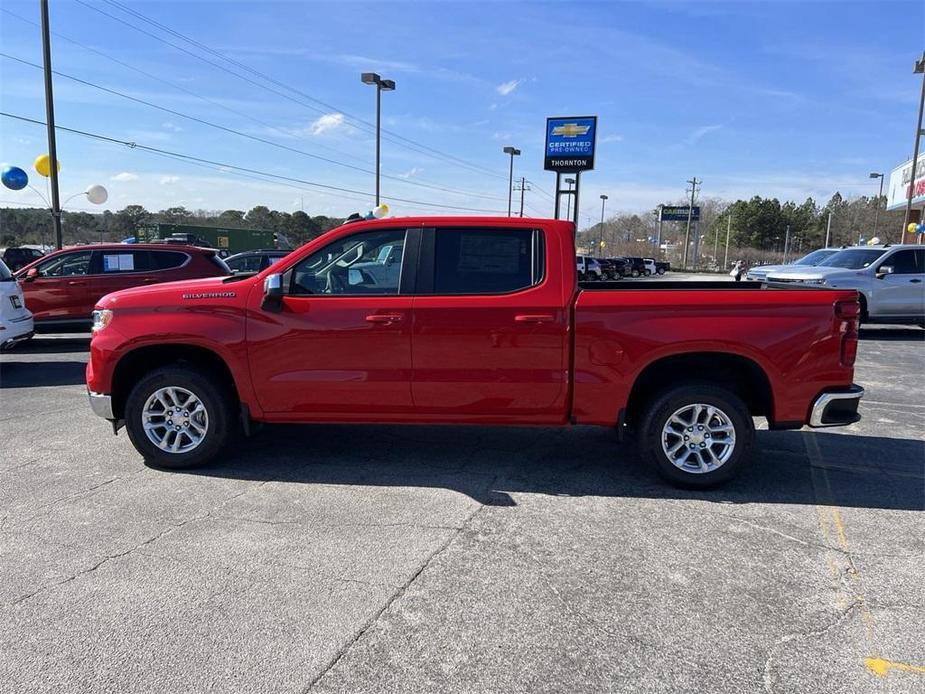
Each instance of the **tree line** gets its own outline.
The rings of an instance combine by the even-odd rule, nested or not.
[[[320,215],[312,216],[302,211],[292,213],[272,210],[265,206],[257,206],[246,212],[242,210],[209,211],[205,210],[188,210],[183,207],[174,207],[154,212],[146,210],[142,205],[130,205],[116,212],[106,210],[100,213],[78,212],[62,212],[62,234],[65,245],[82,244],[96,242],[117,242],[135,235],[142,225],[155,223],[188,224],[206,226],[271,230],[284,236],[296,247],[343,223],[343,219]],[[24,244],[54,244],[52,219],[48,208],[0,208],[0,246],[14,246]]]
[[[716,198],[704,198],[695,203],[701,207],[701,222],[692,229],[691,236],[701,235],[698,257],[701,264],[719,264],[723,260],[728,230],[730,249],[736,250],[736,258],[751,262],[767,262],[781,257],[789,234],[788,256],[794,258],[824,245],[828,227],[830,246],[852,245],[878,237],[884,242],[898,240],[903,220],[903,210],[885,211],[886,197],[862,196],[848,200],[836,192],[823,206],[810,197],[800,203],[756,196],[748,200],[728,201]],[[578,243],[595,256],[602,236],[604,241],[604,255],[652,255],[657,234],[658,209],[646,215],[630,214],[616,215],[605,221],[604,225],[594,224],[579,233]],[[683,248],[686,230],[684,222],[666,223],[662,227],[662,241],[671,245],[678,256]],[[684,200],[675,204],[686,205]]]

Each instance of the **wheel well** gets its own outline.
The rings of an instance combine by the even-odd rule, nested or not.
[[[217,354],[209,349],[191,345],[173,344],[165,344],[138,348],[124,355],[117,364],[113,374],[111,391],[113,411],[116,418],[123,419],[125,403],[132,388],[147,372],[169,365],[190,365],[199,370],[209,372],[237,401],[238,397],[234,380],[231,372],[224,360]]]
[[[626,423],[632,425],[635,419],[643,412],[650,401],[667,388],[674,387],[686,382],[701,382],[726,388],[737,394],[744,402],[753,416],[771,417],[773,410],[773,394],[765,372],[757,363],[745,357],[723,353],[697,352],[662,358],[648,365],[639,375],[633,385],[627,402],[625,418]]]

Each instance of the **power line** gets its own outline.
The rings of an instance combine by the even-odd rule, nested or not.
[[[297,183],[317,188],[372,198],[374,194],[364,191],[356,190],[263,171],[249,167],[244,167],[167,150],[82,130],[56,125],[57,130],[128,147],[151,153],[166,155],[188,162],[197,162],[219,167],[219,170],[226,169],[263,176],[271,179]],[[503,214],[500,210],[448,205],[417,200],[394,197],[390,196],[390,200],[428,207],[495,214]],[[1,116],[41,126],[46,126],[43,121],[0,111]]]
[[[269,91],[321,114],[328,113],[324,109],[336,111],[353,121],[352,126],[358,129],[373,133],[375,126],[367,121],[351,114],[235,60],[140,13],[119,3],[105,1],[142,21],[204,50],[224,61],[230,63],[302,97],[298,99],[278,90],[263,84],[137,26],[121,18],[111,14],[82,0],[75,0],[80,4],[92,10],[191,56],[253,85]],[[491,170],[384,129],[382,129],[383,139],[425,155],[444,160],[480,173],[503,179],[505,177]],[[303,101],[305,100],[319,104],[325,109]]]
[[[151,102],[53,69],[54,74],[84,85],[161,111],[182,118],[241,137],[287,151],[360,172],[373,175],[374,171],[328,158],[270,140],[159,105]],[[497,196],[471,191],[460,190],[386,174],[382,174],[383,178],[414,186],[436,190],[452,194],[495,200],[502,199]],[[0,52],[1,57],[41,70],[42,66],[8,54]]]
[[[52,32],[52,35],[102,57],[123,67],[189,95],[207,103],[266,127],[288,137],[289,134],[277,127],[260,119],[215,100],[209,98],[192,90],[176,84],[148,72],[74,39],[58,32]],[[315,146],[358,161],[368,164],[365,160],[320,143],[315,143]],[[32,26],[39,27],[40,25],[5,8],[0,8],[2,12]]]

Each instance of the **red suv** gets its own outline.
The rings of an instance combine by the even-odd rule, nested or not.
[[[34,314],[36,328],[53,329],[89,329],[94,305],[105,295],[122,289],[165,282],[232,274],[214,249],[161,244],[130,245],[122,244],[102,244],[70,248],[48,254],[20,269],[15,275],[22,285],[27,308]]]

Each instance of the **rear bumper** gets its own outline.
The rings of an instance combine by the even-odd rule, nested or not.
[[[91,410],[98,416],[111,421],[115,419],[113,414],[111,396],[88,391],[88,394]]]
[[[810,427],[825,427],[849,425],[860,420],[861,416],[857,411],[859,402],[864,394],[864,389],[857,385],[852,385],[848,389],[836,391],[825,392],[818,396],[814,402],[811,410],[809,423]]]

